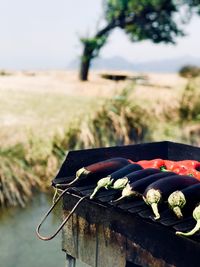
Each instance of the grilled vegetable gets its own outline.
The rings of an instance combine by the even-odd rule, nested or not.
[[[200,167],[200,162],[193,160],[174,161],[165,160],[165,165],[167,170],[170,170],[178,174],[183,175],[189,175],[193,176],[199,180],[200,180],[200,172],[198,170]]]
[[[195,160],[181,160],[183,161],[178,161],[178,164],[181,166],[185,166],[187,168],[194,168],[195,169],[199,167],[200,166],[200,162],[199,162]]]
[[[188,172],[189,166],[190,165],[188,165],[184,162],[183,164],[183,161],[175,161],[165,160],[164,163],[165,161],[165,165],[167,170],[175,172],[176,174],[185,175],[189,175],[189,170]]]
[[[176,174],[183,175],[191,175],[189,168],[186,167],[182,165],[179,165],[178,163],[173,167],[172,171],[176,173]]]
[[[76,172],[76,178],[71,182],[67,184],[57,184],[57,186],[69,186],[73,184],[77,181],[81,179],[81,180],[87,178],[91,178],[93,182],[95,182],[99,179],[108,175],[131,163],[131,160],[125,158],[117,157],[116,158],[112,158],[104,161],[97,162],[93,164],[87,166],[80,169]]]
[[[141,196],[144,192],[147,186],[148,186],[152,183],[162,178],[174,175],[176,174],[172,172],[161,172],[159,173],[153,174],[141,179],[130,184],[128,183],[124,189],[122,191],[122,195],[116,200],[113,202],[117,202],[123,199],[128,197]]]
[[[173,176],[167,177],[159,180],[149,185],[146,189],[143,195],[143,198],[146,203],[147,204],[151,206],[155,216],[155,219],[159,219],[160,215],[158,211],[158,203],[163,199],[167,198],[173,191],[182,189],[187,187],[191,185],[199,183],[200,182],[196,179],[190,176],[185,176],[175,175]]]
[[[168,199],[169,206],[174,212],[178,218],[182,218],[183,217],[181,209],[184,207],[186,208],[186,207],[190,209],[190,210],[194,209],[194,208],[200,200],[200,183],[198,183],[190,186],[180,191],[176,191],[171,194]]]
[[[155,159],[151,160],[143,160],[136,162],[140,165],[145,169],[148,168],[156,168],[161,169],[165,168],[165,165],[164,160],[160,159]]]
[[[199,181],[200,179],[200,172],[193,168],[185,168],[187,167],[180,165],[179,167],[178,165],[172,170],[176,173],[182,175],[189,175],[194,177],[198,179]]]
[[[200,230],[200,204],[194,209],[193,214],[193,218],[197,221],[195,227],[190,231],[186,233],[177,231],[176,233],[177,235],[186,236],[191,236],[196,233],[196,232]]]
[[[101,178],[97,183],[97,185],[92,194],[90,197],[90,199],[94,198],[95,194],[97,193],[99,189],[104,187],[105,188],[107,189],[111,187],[114,181],[115,181],[120,178],[121,178],[134,171],[137,171],[143,169],[139,164],[130,164],[112,173],[104,178]]]
[[[169,160],[164,160],[164,164],[167,170],[172,171],[174,167],[177,163],[177,162]]]
[[[200,172],[197,170],[192,168],[188,170],[188,171],[190,175],[195,177],[196,178],[200,181]]]
[[[112,188],[115,189],[123,189],[127,184],[128,183],[132,183],[136,181],[152,174],[159,173],[160,171],[160,170],[152,168],[146,168],[148,169],[140,170],[136,171],[129,174],[124,177],[119,179],[115,181]]]

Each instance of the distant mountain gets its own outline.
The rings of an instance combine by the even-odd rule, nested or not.
[[[141,71],[158,72],[164,72],[173,73],[178,71],[182,66],[190,64],[191,65],[199,66],[200,68],[200,58],[197,58],[189,56],[186,56],[177,58],[166,59],[155,61],[147,62],[136,64],[134,69],[137,71]]]
[[[195,65],[200,67],[200,58],[199,58],[188,56],[181,57],[177,58],[165,59],[155,61],[145,62],[132,62],[118,56],[114,57],[108,58],[98,58],[93,60],[92,64],[91,69],[98,70],[124,70],[133,71],[154,72],[161,72],[166,73],[164,72],[172,73],[176,72],[183,66],[187,64]],[[79,65],[79,61],[80,60],[76,59],[69,64],[68,68],[71,69],[78,69]]]
[[[97,70],[105,69],[120,70],[133,70],[133,63],[132,63],[121,57],[115,56],[117,57],[105,58],[97,58],[92,61],[92,63],[91,68]],[[77,69],[79,66],[79,61],[80,60],[76,59],[69,64],[68,68],[71,69]]]

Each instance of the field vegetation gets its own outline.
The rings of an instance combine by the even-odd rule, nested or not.
[[[50,191],[50,182],[56,173],[68,150],[115,145],[120,145],[152,141],[169,140],[199,145],[200,141],[199,135],[200,131],[199,122],[200,117],[199,78],[187,80],[174,74],[148,74],[148,81],[137,83],[130,80],[116,82],[103,79],[98,73],[93,73],[89,82],[83,84],[76,80],[74,72],[38,72],[12,73],[8,76],[3,75],[0,79],[0,96],[3,101],[0,110],[1,131],[0,136],[0,206],[19,205],[24,206],[35,190],[43,190]]]

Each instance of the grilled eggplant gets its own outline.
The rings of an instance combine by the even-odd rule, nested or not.
[[[178,231],[176,233],[177,235],[186,236],[191,236],[195,234],[196,232],[200,230],[200,204],[198,204],[196,208],[193,211],[193,217],[196,221],[196,224],[194,228],[190,231],[186,233]]]
[[[128,159],[120,157],[115,157],[117,158],[113,158],[103,161],[97,162],[93,164],[83,167],[76,172],[76,175],[75,179],[71,182],[67,184],[57,184],[57,186],[61,187],[70,186],[74,184],[76,182],[80,180],[82,180],[86,178],[90,178],[92,180],[92,184],[93,183],[97,182],[99,178],[105,177],[110,174],[131,163],[132,163],[132,161]]]
[[[117,179],[121,178],[125,176],[130,173],[136,171],[144,169],[138,164],[130,164],[116,171],[105,177],[100,179],[97,183],[97,185],[90,197],[90,199],[94,198],[94,197],[100,188],[104,188],[109,189]]]
[[[178,190],[174,192],[169,196],[168,201],[169,206],[174,212],[178,218],[182,218],[183,217],[181,209],[185,208],[184,209],[186,213],[189,208],[190,210],[190,211],[194,209],[198,202],[200,202],[200,183],[198,183],[190,186],[182,190]]]
[[[160,215],[158,211],[158,204],[162,199],[166,199],[170,194],[176,190],[180,190],[194,184],[196,184],[200,182],[196,179],[190,176],[176,175],[168,177],[159,180],[153,183],[148,186],[143,194],[143,198],[146,203],[147,204],[151,206],[155,216],[155,219],[159,219]]]
[[[148,169],[140,170],[136,171],[129,174],[122,178],[115,181],[112,188],[115,189],[121,189],[125,188],[125,187],[128,183],[130,184],[136,181],[146,177],[153,174],[162,172],[158,169],[152,168],[146,168]]]
[[[148,186],[152,183],[162,178],[174,175],[176,174],[172,172],[160,172],[148,176],[132,183],[130,185],[129,182],[123,190],[122,191],[122,195],[114,202],[117,202],[123,199],[128,197],[141,196],[144,192],[147,186]]]

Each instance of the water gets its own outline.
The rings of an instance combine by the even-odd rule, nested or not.
[[[44,194],[37,194],[34,198],[24,209],[20,208],[11,208],[4,210],[1,209],[0,220],[0,266],[11,267],[33,267],[37,266],[46,267],[62,267],[66,266],[65,255],[61,247],[61,233],[52,240],[50,241],[42,241],[38,239],[35,233],[35,228],[44,212],[50,207],[51,203],[50,199]],[[53,213],[50,217],[49,215],[48,223],[41,229],[43,234],[51,233],[56,229],[59,222],[60,222],[61,213],[59,209],[59,212]],[[56,209],[58,211],[57,206]]]

